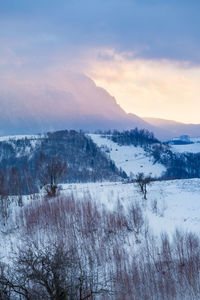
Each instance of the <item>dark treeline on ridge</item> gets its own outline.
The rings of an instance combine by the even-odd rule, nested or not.
[[[59,179],[59,183],[88,182],[122,180],[127,177],[126,173],[116,167],[115,163],[110,159],[109,154],[102,151],[93,141],[88,135],[83,132],[79,132],[72,130],[64,130],[53,132],[42,135],[26,137],[12,138],[6,140],[0,141],[0,195],[15,195],[30,194],[38,192],[41,187],[40,177],[41,169],[45,168],[54,157],[66,163],[66,168]],[[140,130],[136,128],[129,131],[128,130],[120,132],[116,130],[97,133],[105,137],[122,146],[129,146],[142,147],[145,151],[147,156],[151,157],[154,163],[159,163],[165,166],[166,170],[162,177],[156,179],[173,179],[196,178],[200,178],[200,153],[175,153],[168,144],[160,142],[153,134],[147,130]],[[131,171],[136,177],[135,171]]]
[[[163,174],[162,179],[175,179],[196,178],[200,178],[200,153],[174,153],[168,143],[163,143],[156,138],[153,133],[149,132],[148,130],[136,128],[132,130],[120,131],[122,132],[116,130],[103,132],[101,136],[105,136],[109,138],[114,142],[120,145],[132,145],[138,147],[142,147],[147,153],[147,155],[153,156],[154,163],[159,163],[165,166],[167,171]]]
[[[1,189],[0,193],[15,194],[23,193],[24,194],[29,194],[37,192],[40,187],[39,176],[42,167],[44,167],[54,156],[66,163],[67,167],[60,180],[60,182],[80,182],[108,180],[118,180],[126,175],[118,170],[115,165],[94,143],[90,138],[83,133],[72,130],[64,130],[51,133],[49,133],[33,139],[25,138],[17,140],[13,139],[0,142],[0,185]]]
[[[153,133],[145,129],[141,129],[135,128],[136,129],[121,131],[114,130],[112,131],[106,131],[102,132],[103,135],[107,135],[112,141],[119,144],[120,145],[132,145],[136,146],[147,147],[152,144],[159,143],[161,143],[154,135]]]

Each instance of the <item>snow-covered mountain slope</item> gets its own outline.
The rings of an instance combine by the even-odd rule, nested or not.
[[[149,299],[145,295],[152,295],[151,299],[192,299],[199,300],[199,291],[196,297],[191,297],[191,289],[186,289],[182,278],[186,278],[186,283],[190,282],[191,276],[195,285],[199,278],[199,259],[200,207],[199,194],[200,180],[189,180],[153,182],[148,188],[147,200],[144,200],[136,184],[124,184],[120,182],[77,184],[70,184],[64,185],[59,197],[48,199],[41,194],[23,197],[21,206],[13,198],[7,221],[1,218],[0,235],[0,252],[2,271],[7,270],[1,282],[8,282],[4,278],[29,278],[46,278],[47,274],[59,274],[65,266],[61,255],[63,254],[61,246],[65,245],[74,251],[64,252],[67,264],[67,271],[72,270],[70,274],[76,272],[76,257],[80,266],[77,273],[78,281],[81,273],[85,276],[88,269],[89,279],[105,277],[105,283],[99,287],[105,286],[110,278],[119,278],[116,290],[116,297],[113,298],[113,287],[111,298],[107,297],[103,299]],[[154,296],[152,290],[141,297],[141,293],[136,298],[135,293],[138,289],[138,278],[143,281],[141,291],[145,288],[160,283],[162,278],[162,292],[164,282],[173,277],[175,281],[182,275],[180,282],[184,289],[177,297]],[[122,279],[128,282],[127,298],[123,298],[125,288],[122,289],[122,294],[118,297]],[[124,276],[118,275],[121,268],[133,270]],[[51,254],[55,246],[57,250],[57,257]],[[135,290],[130,294],[130,287],[134,284]],[[134,279],[136,275],[136,281],[130,281],[129,277]],[[54,263],[49,267],[49,259]],[[37,294],[31,299],[38,299]],[[19,299],[19,297],[12,297],[9,299]],[[141,274],[140,268],[146,272]],[[56,264],[56,273],[53,272]],[[72,254],[81,253],[77,256]],[[105,276],[108,271],[109,277]],[[170,278],[168,274],[173,274]]]
[[[162,231],[171,234],[177,229],[181,229],[185,231],[193,231],[200,234],[200,200],[199,196],[200,184],[200,179],[183,179],[185,180],[162,181],[152,182],[147,188],[147,201],[143,200],[138,188],[137,184],[110,183],[95,183],[63,185],[63,193],[69,194],[73,193],[76,198],[83,198],[85,193],[89,193],[91,195],[91,199],[94,199],[99,205],[103,205],[106,209],[115,210],[120,202],[124,209],[127,210],[131,203],[138,201],[142,204],[144,213],[148,221],[149,227],[155,234],[160,234]]]
[[[89,198],[93,201],[95,201],[98,207],[104,209],[111,211],[117,211],[117,207],[121,204],[121,209],[127,213],[131,204],[137,202],[141,205],[143,213],[150,231],[157,235],[163,232],[167,232],[169,234],[173,234],[176,229],[180,229],[184,231],[193,231],[200,234],[200,201],[199,197],[200,179],[183,179],[185,180],[161,181],[153,182],[147,186],[147,200],[144,200],[142,195],[139,190],[137,184],[117,182],[106,182],[67,184],[62,184],[61,196],[69,196],[73,195],[74,199],[84,200]],[[42,193],[23,197],[23,206],[19,207],[13,196],[10,208],[9,206],[10,216],[7,223],[8,224],[5,228],[1,228],[0,232],[1,252],[7,247],[3,241],[5,238],[4,232],[7,231],[6,239],[10,240],[15,239],[19,233],[16,223],[20,216],[23,215],[23,210],[30,210],[33,205],[38,202],[45,201]]]
[[[39,135],[16,135],[4,136],[0,136],[0,142],[5,141],[14,141],[27,139],[30,140],[34,140],[39,139],[45,136],[43,135],[37,134]]]
[[[99,134],[89,134],[95,144],[100,147],[102,151],[106,152],[113,161],[115,162],[116,166],[126,172],[129,177],[132,173],[134,177],[138,173],[142,172],[146,175],[150,175],[153,177],[159,177],[167,170],[164,166],[158,163],[154,164],[152,156],[141,147],[136,147],[132,145],[126,146],[121,146],[109,139],[110,138],[103,137]]]

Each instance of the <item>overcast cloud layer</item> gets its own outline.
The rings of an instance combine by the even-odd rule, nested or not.
[[[27,76],[32,78],[32,83],[40,77],[40,83],[45,85],[48,78],[48,86],[56,83],[51,73],[56,72],[61,75],[68,70],[82,72],[90,76],[96,83],[109,91],[126,111],[145,116],[172,118],[180,121],[200,123],[200,118],[196,112],[200,107],[198,81],[200,70],[200,42],[199,29],[200,21],[199,17],[200,5],[199,1],[170,0],[166,1],[148,0],[139,1],[129,0],[78,0],[7,0],[0,3],[0,77],[3,81],[6,88],[15,93],[14,86],[17,81],[25,82]],[[41,76],[45,71],[46,76],[45,80]],[[25,86],[28,90],[30,82]]]
[[[46,54],[51,55],[57,50],[64,51],[64,46],[75,47],[96,47],[103,46],[115,47],[120,51],[131,51],[134,55],[145,58],[161,58],[190,61],[196,63],[200,62],[199,12],[200,8],[200,2],[195,0],[189,1],[185,0],[170,0],[166,1],[146,0],[141,1],[127,0],[122,1],[120,0],[60,0],[8,0],[0,2],[0,17],[1,31],[0,35],[1,39],[6,41],[17,50],[18,55],[33,56]],[[26,52],[30,49],[30,53]]]

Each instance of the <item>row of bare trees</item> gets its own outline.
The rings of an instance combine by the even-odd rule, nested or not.
[[[23,183],[19,169],[17,167],[13,167],[9,169],[2,169],[0,172],[0,223],[5,225],[9,217],[10,213],[10,205],[14,199],[18,206],[23,206],[23,193],[22,195],[23,187]],[[50,198],[54,197],[59,194],[60,187],[59,184],[62,178],[63,174],[67,170],[67,166],[66,162],[62,161],[60,157],[56,156],[51,158],[47,160],[45,156],[43,156],[43,159],[38,167],[39,171],[38,181],[38,185],[44,190],[46,198]],[[30,182],[25,175],[26,182],[27,186]],[[23,171],[26,172],[26,170]]]

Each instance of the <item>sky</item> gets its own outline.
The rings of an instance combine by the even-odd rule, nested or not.
[[[7,89],[14,91],[17,82],[21,82],[28,90],[30,83],[26,83],[26,78],[30,77],[33,84],[39,77],[41,83],[55,84],[56,78],[52,74],[59,74],[58,78],[64,77],[68,71],[87,74],[98,86],[105,88],[116,100],[126,112],[131,112],[143,117],[155,117],[175,120],[188,123],[200,123],[200,37],[199,33],[200,21],[199,15],[200,7],[200,0],[122,0],[0,0],[0,81],[5,94]]]

